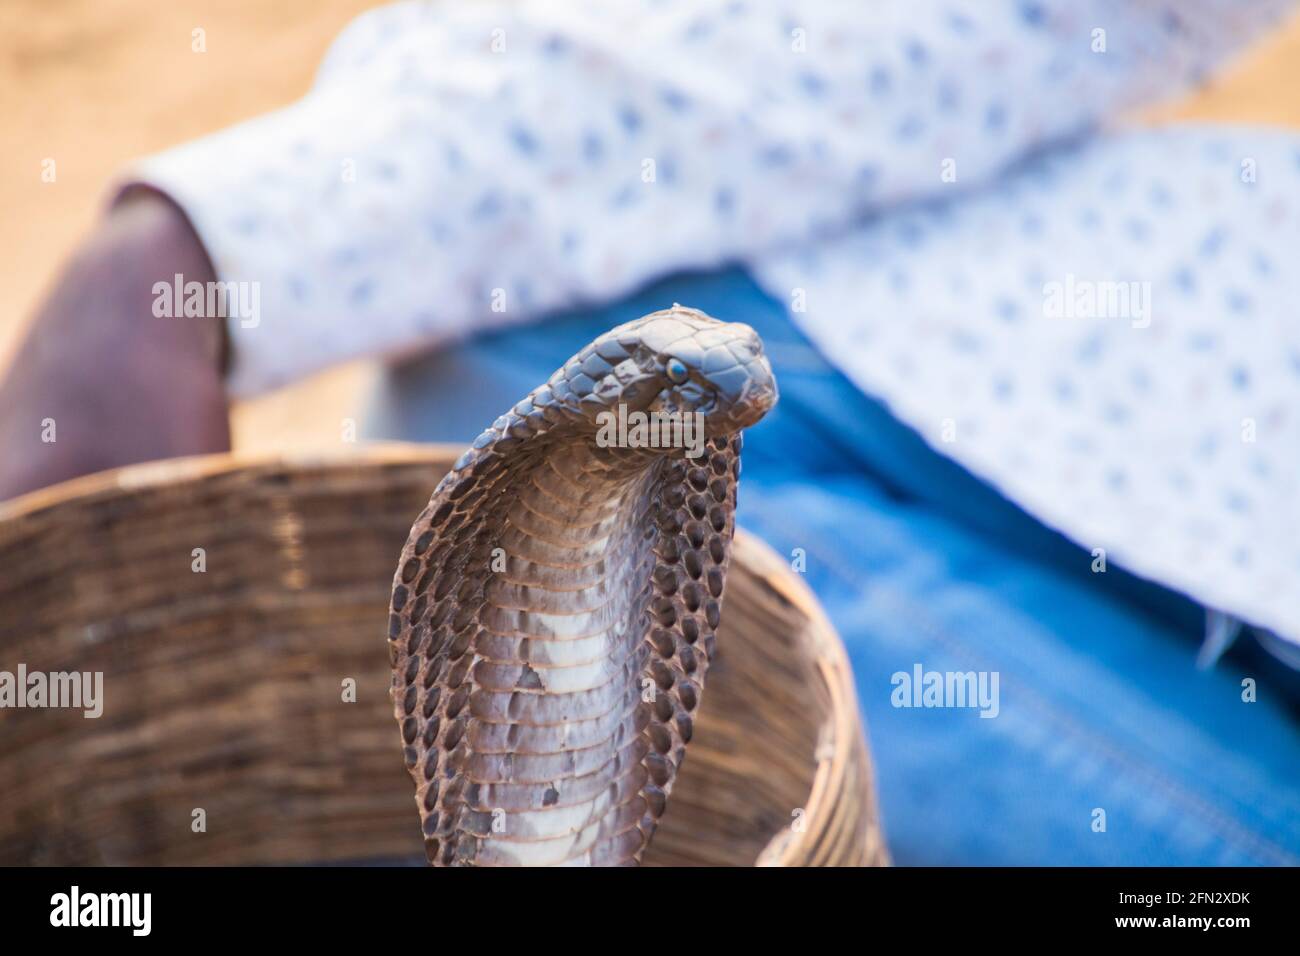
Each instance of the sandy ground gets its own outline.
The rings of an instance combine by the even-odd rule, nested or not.
[[[0,366],[7,365],[22,329],[66,255],[101,210],[111,178],[125,162],[286,104],[305,94],[327,45],[354,16],[379,0],[0,0],[0,175]],[[255,450],[338,446],[341,418],[351,417],[367,371],[356,363],[234,410],[236,446]],[[41,182],[42,161],[55,159],[56,182]],[[206,53],[195,53],[191,48],[194,29],[204,29]]]
[[[373,0],[3,0],[0,7],[0,173],[0,367],[7,364],[18,335],[63,259],[100,210],[109,180],[123,162],[292,101],[307,90],[318,61],[334,35],[358,12],[377,3]],[[1193,97],[1149,112],[1151,121],[1193,119],[1300,127],[1300,18],[1296,18]],[[370,368],[358,362],[235,409],[236,447],[252,450],[338,446],[341,418],[354,417]],[[42,162],[55,159],[57,181],[42,183]],[[206,53],[192,51],[192,30],[205,30]]]

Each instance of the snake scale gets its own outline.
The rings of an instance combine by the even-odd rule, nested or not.
[[[696,310],[675,306],[612,329],[595,340],[483,432],[441,481],[411,531],[395,573],[388,633],[394,706],[422,823],[427,859],[434,865],[636,865],[661,818],[692,735],[719,622],[732,536],[742,430],[760,420],[777,400],[777,388],[759,337],[747,324],[720,322]],[[601,440],[611,416],[639,412],[703,424],[703,434],[660,430],[677,445],[628,431],[616,441]]]

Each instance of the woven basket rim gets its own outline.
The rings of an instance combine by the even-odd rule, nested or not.
[[[122,491],[136,491],[248,469],[265,468],[297,468],[360,465],[406,464],[424,461],[436,463],[455,459],[467,446],[454,443],[424,443],[392,441],[358,443],[354,448],[342,450],[306,450],[242,452],[233,451],[153,460],[100,471],[59,482],[0,502],[0,522],[35,514],[74,500]]]

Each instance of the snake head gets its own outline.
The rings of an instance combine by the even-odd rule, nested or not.
[[[600,337],[556,374],[562,376],[589,420],[616,411],[621,404],[629,412],[701,415],[706,438],[731,434],[757,423],[775,403],[779,393],[759,335],[745,323],[719,321],[698,310],[676,305],[620,326]]]

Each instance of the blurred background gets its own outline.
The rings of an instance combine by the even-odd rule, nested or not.
[[[22,329],[66,256],[102,209],[110,179],[129,160],[281,106],[304,94],[327,47],[349,20],[379,0],[113,0],[5,0],[0,6],[0,114],[6,148],[0,151],[0,208],[6,224],[0,231],[0,370],[8,365]],[[1300,21],[1297,17],[1193,96],[1132,118],[1139,123],[1193,120],[1300,127]],[[233,418],[235,450],[294,450],[337,445],[340,419],[354,415],[372,369],[357,362],[235,408]],[[49,184],[41,180],[42,161],[55,159],[58,179]],[[190,40],[196,27],[205,31],[206,53],[193,53]]]

